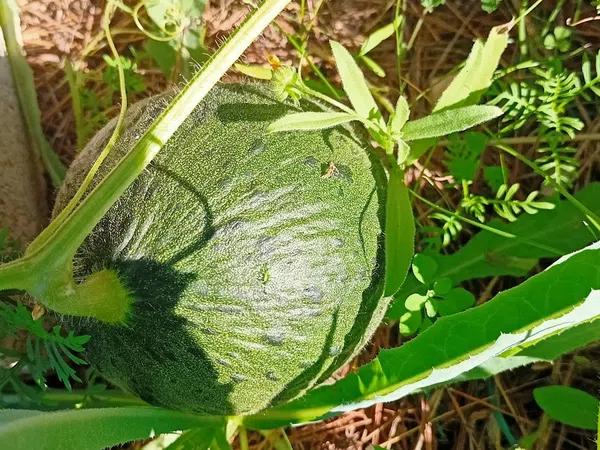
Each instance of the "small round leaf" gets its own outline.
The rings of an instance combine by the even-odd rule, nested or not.
[[[424,254],[419,253],[414,256],[412,265],[412,269],[414,274],[418,281],[423,284],[427,284],[433,281],[434,276],[438,268],[438,264],[436,260],[431,257]]]
[[[436,302],[438,313],[442,316],[451,315],[466,310],[474,304],[475,300],[474,296],[470,292],[463,288],[454,288],[445,296],[443,300]]]
[[[433,289],[436,295],[443,296],[449,293],[449,292],[452,288],[452,281],[450,278],[444,277],[436,280],[434,283]]]
[[[428,297],[417,293],[414,293],[407,297],[405,302],[405,306],[407,310],[415,312],[421,310],[423,304],[427,301]]]

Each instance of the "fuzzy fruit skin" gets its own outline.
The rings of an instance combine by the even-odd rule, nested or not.
[[[328,378],[366,343],[383,316],[388,301],[381,299],[383,277],[382,228],[384,197],[382,167],[370,156],[367,144],[350,126],[314,132],[266,133],[269,122],[298,108],[274,100],[268,88],[258,85],[224,85],[216,86],[87,238],[74,264],[81,277],[105,268],[115,270],[133,298],[132,314],[125,325],[111,325],[91,319],[72,320],[79,332],[91,335],[86,357],[108,379],[154,405],[206,414],[225,415],[250,414],[290,399]],[[165,104],[165,98],[154,98],[134,106],[128,115],[126,130],[101,171],[105,173],[134,143]],[[106,142],[114,124],[110,124],[98,133],[71,168],[57,201],[56,211],[60,210],[75,191],[87,168]],[[303,109],[319,109],[317,105],[305,103]]]

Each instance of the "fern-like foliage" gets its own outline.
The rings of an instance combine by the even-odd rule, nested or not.
[[[536,200],[539,193],[538,191],[534,191],[528,194],[524,200],[519,200],[514,198],[520,187],[519,183],[514,183],[510,187],[505,184],[501,185],[493,199],[478,195],[474,195],[470,193],[462,199],[460,206],[464,211],[473,216],[482,223],[486,221],[487,207],[491,206],[494,210],[495,214],[509,221],[515,221],[518,215],[524,212],[528,214],[535,214],[541,209],[554,209],[554,203]]]
[[[84,346],[91,337],[75,335],[72,331],[64,334],[60,326],[56,325],[50,330],[46,330],[42,319],[34,319],[30,310],[22,304],[15,305],[8,302],[0,302],[0,325],[3,337],[11,336],[17,344],[8,349],[0,348],[0,355],[4,362],[3,366],[0,370],[0,389],[3,390],[9,383],[17,393],[23,390],[20,376],[24,372],[28,372],[33,380],[40,388],[44,388],[46,383],[46,374],[51,371],[56,373],[59,379],[67,388],[71,390],[71,380],[82,382],[70,364],[83,365],[87,363],[75,354],[84,351]]]
[[[444,247],[448,246],[451,242],[457,238],[463,229],[463,226],[458,216],[439,212],[437,212],[430,215],[429,218],[440,223],[440,227],[436,237],[438,240],[441,236],[441,246]],[[431,245],[428,247],[432,248],[439,247],[439,245]]]
[[[576,114],[575,101],[580,98],[593,103],[600,94],[600,52],[595,55],[593,63],[588,55],[584,53],[580,71],[571,71],[563,67],[562,63],[556,59],[550,60],[543,64],[527,68],[524,79],[507,83],[500,79],[494,84],[495,96],[490,103],[501,107],[505,112],[502,121],[504,125],[500,132],[501,135],[521,128],[528,124],[535,124],[539,132],[540,142],[545,142],[538,149],[539,155],[534,162],[548,175],[548,179],[561,186],[570,187],[579,167],[579,162],[575,156],[575,149],[567,144],[584,127],[584,123]]]
[[[533,121],[537,122],[543,132],[547,130],[565,135],[572,139],[576,133],[583,128],[583,123],[579,118],[570,115],[575,100],[581,96],[590,100],[592,96],[600,96],[600,51],[595,57],[595,67],[593,72],[589,56],[584,55],[581,67],[582,78],[578,72],[571,71],[565,68],[556,60],[549,61],[545,64],[529,68],[526,75],[527,79],[509,83],[499,80],[491,91],[497,93],[490,103],[501,107],[505,112],[502,120],[506,125],[500,132],[514,131]]]
[[[500,121],[506,125],[499,131],[502,134],[519,129],[529,122],[532,117],[535,117],[538,106],[539,92],[537,86],[523,81],[518,82],[512,82],[507,84],[500,82],[493,87],[501,91],[490,101],[490,104],[501,107],[505,112]]]
[[[568,117],[568,108],[575,98],[581,94],[582,85],[579,78],[574,72],[570,72],[554,70],[545,70],[537,68],[532,70],[539,76],[537,83],[540,87],[539,104],[536,111],[539,123],[549,130],[569,136],[572,139],[579,130],[583,129],[584,124],[578,117]]]
[[[570,187],[575,179],[580,164],[578,160],[575,156],[577,148],[567,145],[561,135],[557,134],[548,134],[546,140],[546,145],[539,147],[537,150],[540,155],[535,161],[538,166],[547,174],[549,178],[557,184],[563,186]]]

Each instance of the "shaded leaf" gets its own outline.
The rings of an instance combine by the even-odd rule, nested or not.
[[[420,307],[417,311],[409,311],[405,313],[400,317],[399,324],[399,330],[401,334],[407,336],[415,334],[418,330],[421,324],[422,320],[422,315]]]
[[[449,278],[445,277],[441,277],[443,278],[438,278],[434,283],[433,288],[436,295],[442,296],[448,293],[452,288],[452,282]]]
[[[446,294],[442,300],[436,300],[435,303],[436,308],[440,316],[448,316],[465,310],[474,305],[475,299],[472,293],[465,289],[459,287],[451,290]]]
[[[420,283],[424,284],[428,284],[434,281],[434,277],[438,269],[438,264],[435,259],[425,254],[420,253],[414,256],[412,266],[412,270],[415,277]]]
[[[386,202],[385,235],[385,280],[384,295],[389,296],[394,294],[401,286],[405,279],[410,266],[414,251],[415,226],[412,208],[407,188],[404,182],[404,174],[397,166],[390,170]]]
[[[508,223],[497,220],[490,221],[489,225],[497,229],[513,234],[514,238],[503,237],[485,230],[478,233],[456,252],[450,255],[435,256],[440,268],[438,275],[449,277],[456,283],[475,278],[502,275],[524,276],[534,266],[539,258],[556,257],[583,247],[595,239],[580,212],[568,200],[563,200],[552,210],[539,211],[537,214],[520,216],[516,222]],[[593,183],[574,195],[577,199],[596,213],[600,213],[600,183]]]
[[[544,411],[549,416],[553,419],[564,424],[583,429],[596,430],[599,405],[599,400],[586,392],[568,386],[557,385],[536,388],[533,392],[534,398],[536,402]]]

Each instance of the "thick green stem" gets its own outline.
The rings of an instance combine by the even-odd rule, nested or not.
[[[35,264],[28,258],[24,258],[0,266],[0,291],[5,290],[27,290],[31,285],[32,279],[34,275]]]
[[[125,323],[131,308],[132,298],[121,282],[116,272],[109,270],[101,270],[90,275],[82,283],[77,283],[73,278],[71,268],[64,270],[60,268],[55,271],[48,272],[34,280],[28,290],[33,295],[48,308],[58,313],[72,316],[85,317],[91,317],[107,323]]]

